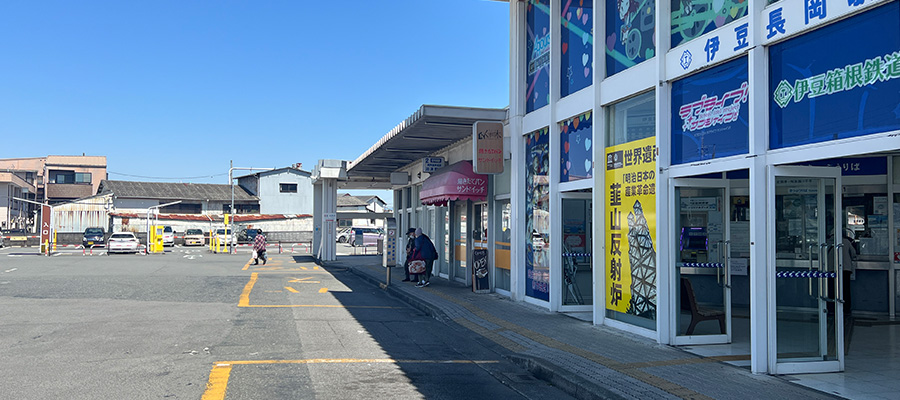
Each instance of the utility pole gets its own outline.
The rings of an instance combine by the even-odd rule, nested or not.
[[[261,170],[268,171],[276,169],[274,168],[256,168],[252,167],[248,168],[244,167],[233,167],[233,160],[230,160],[229,179],[229,184],[231,187],[231,204],[230,209],[231,217],[229,222],[234,220],[235,211],[234,198],[234,185],[233,170],[247,170],[251,171],[256,170]],[[230,247],[231,245],[230,241],[231,237],[227,237],[234,234],[232,227],[229,231],[229,227],[226,223],[226,240],[230,243],[228,243]]]

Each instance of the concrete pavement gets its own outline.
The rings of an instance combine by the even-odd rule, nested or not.
[[[585,399],[715,399],[778,398],[805,399],[839,398],[830,394],[813,390],[774,376],[753,374],[748,370],[725,364],[723,358],[701,357],[670,346],[661,345],[651,340],[579,320],[525,303],[516,302],[495,294],[474,294],[469,287],[438,278],[432,279],[430,287],[418,288],[408,282],[399,282],[403,277],[402,267],[392,269],[393,281],[386,291],[439,320],[460,325],[480,335],[495,346],[506,357],[577,398]],[[380,256],[343,256],[326,265],[345,267],[376,285],[385,281],[385,273]]]

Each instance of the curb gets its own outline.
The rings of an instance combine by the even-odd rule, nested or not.
[[[537,378],[547,382],[579,400],[617,400],[626,398],[606,388],[591,382],[581,377],[574,373],[565,372],[565,370],[546,360],[531,356],[516,354],[512,354],[507,357],[515,364],[526,370]]]
[[[595,384],[573,373],[568,372],[556,365],[546,360],[537,357],[518,354],[510,354],[506,356],[513,363],[529,372],[538,379],[545,381],[566,393],[580,400],[617,400],[626,398],[605,388]],[[443,310],[427,301],[417,297],[391,286],[384,286],[383,282],[374,277],[351,266],[346,266],[348,270],[355,275],[381,288],[386,292],[433,318],[445,323],[452,322]],[[336,267],[338,265],[324,265]]]
[[[446,322],[451,321],[444,311],[430,303],[407,293],[392,286],[387,286],[382,289],[388,293],[406,303],[412,307],[421,311],[427,315],[442,322]],[[384,283],[372,276],[364,272],[358,271],[354,267],[350,266],[348,270],[357,276],[379,287]]]

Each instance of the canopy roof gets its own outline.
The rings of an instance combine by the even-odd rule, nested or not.
[[[395,127],[355,160],[349,163],[347,172],[348,180],[337,182],[340,189],[391,189],[390,174],[411,163],[419,160],[457,141],[471,137],[474,122],[483,120],[498,121],[506,120],[508,110],[502,109],[422,105],[419,110]]]
[[[486,200],[488,176],[473,172],[472,164],[468,161],[461,161],[437,170],[423,182],[420,198],[423,204],[430,205],[446,205],[448,201],[466,200],[481,201]]]

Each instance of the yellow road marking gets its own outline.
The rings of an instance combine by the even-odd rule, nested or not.
[[[287,290],[293,293],[299,293],[299,291],[291,287],[283,287]]]
[[[319,266],[314,266],[313,269],[315,270],[319,270]]]
[[[258,273],[251,273],[251,278],[245,286],[240,296],[238,307],[245,307],[249,306],[249,295],[258,278]]]
[[[291,308],[295,307],[310,308],[345,308],[349,309],[353,308],[358,309],[403,309],[406,307],[378,306],[364,306],[342,305],[293,305],[289,304],[285,305],[251,305],[249,301],[249,296],[258,279],[258,272],[253,272],[248,282],[245,286],[240,296],[238,307],[259,308]],[[296,289],[289,287],[283,287],[286,289],[295,293],[297,293]],[[300,281],[303,283],[320,283],[316,281]],[[320,289],[320,293],[323,293]]]
[[[244,305],[239,304],[239,307],[260,308],[290,308],[294,307],[307,308],[336,308],[359,309],[403,309],[406,307],[378,306],[363,306],[341,305],[293,305],[289,304],[283,305],[252,305],[248,304]]]
[[[328,292],[328,289],[326,288],[322,288],[317,292],[321,293],[325,293]]]
[[[290,281],[289,279],[289,283],[296,283],[306,281],[310,279],[312,279],[312,277],[302,278],[296,278],[292,277]]]
[[[226,390],[232,367],[230,364],[224,364],[218,363],[212,367],[206,388],[200,400],[215,400],[224,399]]]
[[[318,359],[280,360],[253,360],[225,361],[217,362],[216,365],[252,365],[275,364],[329,364],[352,363],[419,363],[442,364],[494,364],[500,362],[497,360],[425,360],[383,359],[358,359],[336,358],[320,358]]]
[[[324,364],[387,363],[402,364],[400,363],[429,364],[495,364],[500,361],[494,360],[406,360],[384,359],[306,359],[304,360],[259,360],[229,361],[217,362],[212,368],[206,388],[201,400],[224,400],[228,381],[233,365],[239,365],[293,364]]]

